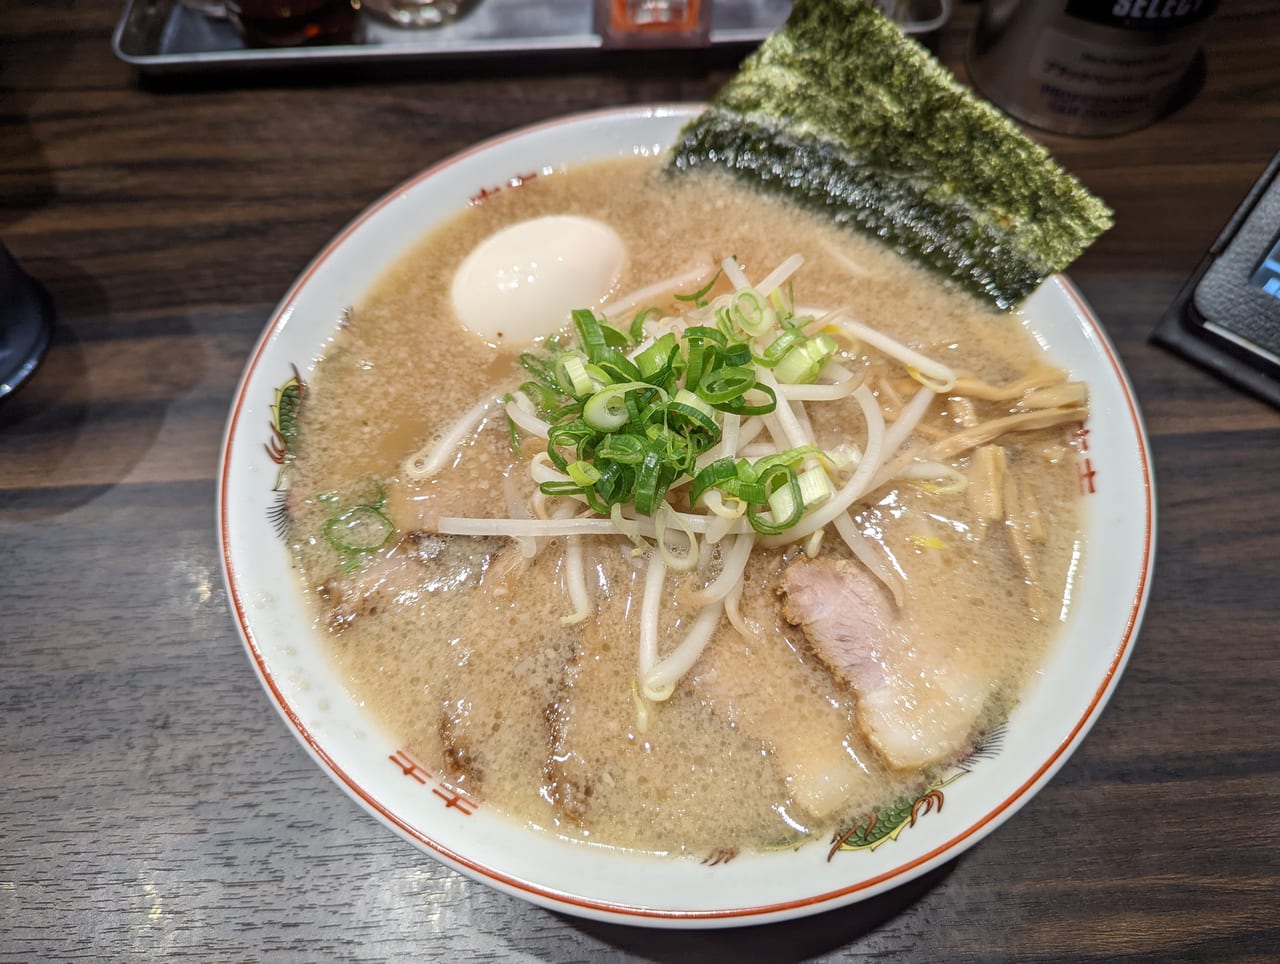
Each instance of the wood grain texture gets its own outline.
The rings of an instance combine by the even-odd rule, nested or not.
[[[874,900],[804,921],[736,931],[661,933],[571,919],[523,904],[456,875],[382,828],[328,781],[272,713],[247,664],[226,605],[213,520],[215,463],[228,406],[245,360],[273,306],[311,257],[356,213],[399,182],[462,147],[509,128],[582,109],[647,101],[701,101],[728,75],[692,62],[437,69],[370,77],[353,70],[165,84],[140,80],[109,51],[118,4],[14,0],[0,7],[0,237],[53,294],[60,317],[54,346],[38,376],[0,408],[0,960],[500,960],[547,961],[883,959],[916,961],[1275,960],[1280,954],[1280,484],[1280,414],[1149,344],[1150,330],[1280,142],[1280,18],[1273,3],[1232,0],[1211,21],[1207,85],[1182,111],[1145,131],[1100,141],[1037,135],[1117,212],[1117,223],[1070,272],[1114,338],[1147,416],[1160,495],[1158,559],[1148,617],[1127,672],[1092,734],[1049,786],[993,836],[937,872]],[[942,59],[959,69],[973,5],[963,3],[938,44]]]

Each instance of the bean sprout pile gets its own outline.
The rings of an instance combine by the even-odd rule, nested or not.
[[[1060,374],[1043,381],[1059,383],[1044,404],[933,440],[912,438],[936,397],[964,389],[985,398],[1000,390],[958,375],[952,368],[855,319],[847,309],[796,305],[793,280],[804,259],[795,253],[753,285],[735,258],[650,285],[599,310],[573,312],[574,339],[553,337],[520,358],[529,378],[506,396],[481,400],[431,447],[407,459],[402,472],[409,481],[424,481],[454,464],[460,447],[503,412],[514,449],[522,455],[527,487],[514,502],[527,507],[529,517],[439,519],[441,534],[512,537],[524,558],[534,557],[553,538],[564,541],[566,585],[573,609],[561,621],[577,624],[595,611],[584,551],[585,536],[611,536],[627,540],[645,568],[638,641],[637,688],[646,701],[666,701],[698,660],[724,618],[747,638],[755,634],[739,608],[745,570],[755,547],[795,547],[814,557],[831,531],[902,603],[902,582],[875,552],[854,518],[860,504],[891,481],[911,480],[936,491],[959,492],[969,481],[952,463],[958,456],[1009,430],[1038,428],[1082,417],[1083,389],[1064,391]],[[672,574],[698,572],[707,576],[687,598],[695,610],[681,640],[664,654],[658,649],[662,607]],[[871,352],[890,358],[917,386],[888,423],[860,359]],[[817,408],[850,399],[864,422],[856,440],[821,448],[813,426]],[[1033,379],[1016,398],[1046,387]],[[692,283],[702,286],[692,293],[675,293]]]

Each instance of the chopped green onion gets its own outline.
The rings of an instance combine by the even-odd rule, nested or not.
[[[631,323],[629,330],[630,338],[633,343],[637,343],[641,341],[644,335],[644,325],[649,318],[654,315],[661,315],[660,309],[655,306],[651,306],[637,313]]]
[[[772,413],[777,408],[777,396],[773,389],[767,385],[758,383],[750,390],[768,396],[766,401],[750,402],[745,392],[736,399],[716,406],[720,410],[746,416]]]
[[[608,461],[602,458],[597,450],[595,457],[601,464],[597,466],[599,473],[599,478],[592,488],[592,492],[607,507],[625,500],[634,486],[634,470],[624,463]],[[593,508],[597,507],[593,501]]]
[[[590,356],[591,361],[605,374],[607,379],[619,381],[642,381],[642,374],[639,368],[628,358],[618,350],[611,348],[601,348]]]
[[[767,503],[768,496],[764,485],[757,481],[749,481],[739,479],[727,483],[720,488],[727,495],[747,505]]]
[[[771,518],[788,518],[796,513],[796,507],[799,503],[801,513],[803,509],[803,501],[797,503],[791,486],[784,486],[773,492],[768,498],[768,505]]]
[[[776,465],[785,465],[796,469],[808,458],[820,457],[824,454],[822,450],[813,445],[802,445],[760,458],[754,464],[754,468],[757,473],[762,473]]]
[[[717,328],[701,325],[692,325],[685,329],[684,334],[687,339],[692,339],[696,338],[703,341],[708,341],[723,346],[728,345],[728,340],[724,332]]]
[[[805,345],[798,345],[787,352],[777,366],[774,373],[778,382],[784,384],[809,384],[817,379],[820,369],[811,359]]]
[[[802,472],[796,477],[797,485],[780,487],[769,495],[768,500],[771,515],[773,519],[798,519],[803,513],[819,506],[829,500],[834,491],[825,471],[820,465],[816,465]]]
[[[782,332],[777,338],[772,341],[762,354],[754,359],[760,366],[771,369],[776,367],[791,350],[805,341],[806,336],[800,331],[793,329],[789,329]]]
[[[571,480],[554,480],[540,483],[539,488],[543,494],[551,496],[568,496],[582,494],[585,487]]]
[[[704,375],[714,369],[717,365],[718,349],[726,343],[725,335],[717,329],[704,326],[691,326],[684,331],[684,339],[687,344],[684,387],[692,391],[697,389]]]
[[[828,360],[838,351],[838,345],[834,338],[824,332],[818,332],[811,336],[809,341],[810,349],[816,359],[820,354],[824,359]]]
[[[581,344],[588,357],[594,359],[597,351],[607,347],[606,339],[599,321],[591,310],[579,309],[572,312],[572,319]]]
[[[757,385],[754,372],[747,366],[722,367],[701,385],[698,392],[699,396],[713,407],[720,407],[741,398],[746,392]]]
[[[601,324],[601,330],[607,346],[616,349],[623,349],[627,348],[632,344],[632,340],[628,336],[628,334],[608,324]]]
[[[322,528],[323,537],[334,548],[344,552],[370,552],[382,547],[389,539],[395,526],[378,508],[367,504],[359,504],[349,508],[339,515],[326,520]]]
[[[784,465],[774,465],[763,473],[759,480],[768,494],[768,504],[771,510],[768,519],[760,512],[759,503],[748,504],[747,519],[755,531],[763,535],[776,535],[795,525],[800,520],[803,510],[803,504],[796,472],[791,467]],[[784,498],[789,500],[789,512],[782,512]],[[787,497],[778,496],[778,491],[786,491]]]
[[[716,273],[709,282],[697,291],[689,295],[675,294],[674,296],[676,300],[694,303],[695,307],[703,307],[707,304],[705,297],[714,287],[718,281],[724,269],[720,269]]]
[[[667,333],[635,356],[634,361],[641,374],[642,379],[655,385],[661,385],[674,370],[674,359],[679,356],[679,344],[674,334]]]
[[[568,461],[561,450],[566,449],[577,453],[589,444],[596,437],[596,430],[582,419],[576,419],[572,421],[552,426],[548,433],[547,454],[553,465],[562,472],[567,470]]]
[[[831,482],[824,468],[820,465],[815,465],[800,473],[798,480],[801,492],[803,506],[805,511],[819,507],[831,498],[834,492]]]
[[[703,494],[709,489],[714,487],[718,488],[724,482],[737,479],[737,462],[731,457],[726,456],[712,462],[699,472],[692,481],[689,496],[691,503],[696,504]]]
[[[791,319],[794,311],[794,279],[789,279],[786,284],[786,296],[784,297],[781,286],[774,289],[770,296],[770,300],[781,317]]]
[[[634,500],[637,511],[644,515],[651,515],[656,505],[665,493],[665,487],[660,483],[663,472],[663,460],[658,447],[650,447],[639,465]]]
[[[730,307],[730,317],[748,336],[757,337],[765,334],[772,329],[776,321],[776,316],[766,303],[764,298],[756,291],[748,288],[737,292],[733,296]]]
[[[567,473],[574,482],[583,487],[591,486],[601,480],[601,473],[592,463],[580,460],[568,464]]]
[[[697,307],[684,320],[709,321],[659,336],[629,357],[630,346],[644,338],[644,325],[660,309],[648,308],[636,315],[624,333],[586,308],[572,312],[577,344],[542,357],[527,352],[520,363],[533,377],[520,388],[548,423],[548,461],[567,477],[539,485],[543,494],[581,498],[597,513],[612,515],[620,505],[650,517],[661,509],[671,486],[689,482],[688,498],[695,504],[714,488],[721,499],[737,502],[755,530],[772,535],[798,522],[806,506],[830,498],[831,484],[826,471],[838,471],[851,460],[848,453],[827,454],[809,444],[751,462],[726,455],[699,470],[698,461],[721,440],[721,412],[745,416],[770,413],[778,407],[775,389],[757,380],[758,366],[773,368],[779,383],[814,381],[837,349],[834,340],[823,334],[807,336],[794,317],[790,287],[765,297],[753,289],[724,293],[707,303],[719,274],[696,292],[674,296]]]
[[[638,465],[643,459],[648,447],[638,437],[628,434],[614,433],[606,436],[598,445],[595,453],[597,458],[625,465]]]
[[[692,426],[711,434],[717,439],[720,437],[720,427],[713,407],[697,395],[685,389],[680,389],[667,407],[668,414],[679,416]]]
[[[530,380],[521,384],[517,390],[525,394],[533,404],[537,413],[545,417],[555,408],[559,406],[563,396],[543,382]]]
[[[599,383],[592,379],[585,366],[582,354],[576,351],[571,351],[561,354],[556,361],[556,374],[561,385],[568,389],[572,395],[579,398],[590,394],[599,388]]]
[[[519,364],[533,375],[537,382],[549,389],[560,390],[560,385],[556,380],[552,369],[540,358],[531,352],[524,352],[519,357]]]
[[[717,354],[721,365],[728,367],[742,367],[749,366],[752,362],[751,347],[744,341],[724,346]]]
[[[590,427],[606,432],[618,431],[631,420],[631,414],[627,407],[625,400],[627,393],[639,389],[649,390],[654,387],[642,381],[629,381],[604,387],[592,395],[586,402],[583,408],[583,419]]]

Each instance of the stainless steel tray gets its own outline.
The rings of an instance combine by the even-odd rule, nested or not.
[[[426,29],[395,28],[362,14],[354,43],[321,46],[263,49],[246,48],[228,22],[208,18],[173,0],[128,0],[113,37],[113,49],[120,59],[150,73],[185,73],[312,64],[479,59],[523,54],[585,52],[603,49],[604,40],[594,27],[592,0],[483,0],[466,16],[448,26]],[[782,24],[790,8],[790,0],[715,0],[708,47],[753,46]]]

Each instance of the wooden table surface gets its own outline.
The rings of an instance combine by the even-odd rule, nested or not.
[[[312,255],[362,208],[423,167],[484,137],[559,114],[610,105],[707,98],[729,74],[688,60],[424,67],[376,76],[350,70],[162,84],[142,79],[109,49],[119,4],[15,0],[0,8],[0,228],[6,246],[51,292],[59,312],[54,347],[32,381],[0,406],[0,960],[135,959],[791,960],[877,957],[917,961],[1154,959],[1277,960],[1280,943],[1280,414],[1149,343],[1154,324],[1280,143],[1280,21],[1271,2],[1224,2],[1209,31],[1207,85],[1177,114],[1141,132],[1100,141],[1040,135],[1063,162],[1117,209],[1117,224],[1070,271],[1116,343],[1146,414],[1159,488],[1159,548],[1149,609],[1131,664],[1095,729],[1053,782],[995,834],[937,872],[871,901],[802,921],[734,931],[659,932],[574,920],[494,892],[442,867],[367,816],[316,767],[271,709],[244,655],[222,584],[213,509],[220,436],[239,374],[273,306]],[[973,8],[962,4],[938,45],[942,58],[958,68]]]

